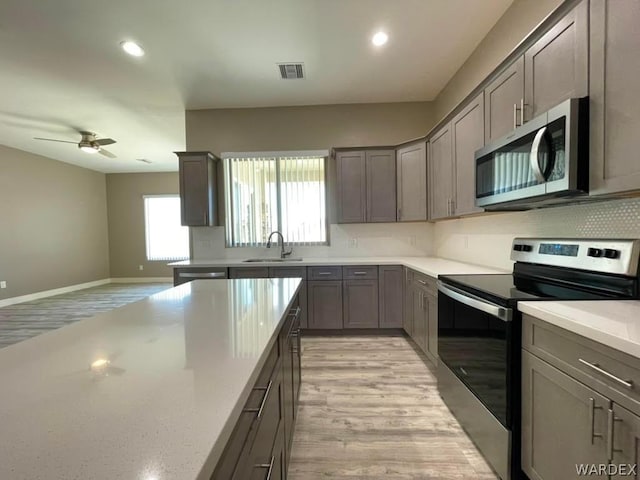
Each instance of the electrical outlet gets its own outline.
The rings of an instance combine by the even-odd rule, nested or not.
[[[349,247],[352,248],[357,248],[358,244],[358,242],[357,238],[353,237],[355,238],[351,238],[349,242]]]
[[[5,281],[0,281],[0,289],[6,289],[7,287],[7,282]]]
[[[143,265],[139,265],[139,270],[142,271],[144,270],[144,266]]]
[[[416,236],[410,236],[409,238],[409,242],[411,246],[415,246],[416,244]]]
[[[469,248],[468,236],[465,235],[464,238],[464,248],[467,249]]]

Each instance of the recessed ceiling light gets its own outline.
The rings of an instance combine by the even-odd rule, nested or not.
[[[378,31],[372,38],[372,43],[376,46],[381,46],[387,43],[388,39],[388,35],[384,32],[382,31]]]
[[[145,53],[142,47],[136,43],[132,41],[124,41],[120,43],[123,50],[130,55],[137,57],[142,57]]]

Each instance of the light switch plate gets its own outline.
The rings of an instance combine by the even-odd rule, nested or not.
[[[5,281],[0,281],[0,289],[4,289],[7,288],[7,282]]]

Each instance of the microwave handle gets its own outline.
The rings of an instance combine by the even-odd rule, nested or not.
[[[438,281],[437,286],[438,290],[445,295],[459,302],[471,307],[489,314],[505,322],[512,320],[512,310],[486,301],[476,296],[453,287],[444,284],[440,281]]]
[[[547,128],[546,126],[537,131],[533,141],[530,156],[530,166],[536,178],[540,183],[544,183],[546,179],[540,167],[539,160],[539,151],[540,145],[545,135]]]

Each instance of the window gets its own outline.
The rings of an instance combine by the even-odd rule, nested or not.
[[[152,196],[144,196],[146,251],[147,260],[153,261],[180,260],[189,259],[189,234],[188,227],[181,226],[180,205],[180,199],[178,195],[154,195]]]
[[[225,164],[226,198],[226,226],[227,246],[258,246],[266,244],[268,235],[275,230],[282,232],[286,243],[297,245],[322,245],[328,243],[327,232],[325,181],[325,168],[327,151],[296,154],[289,152],[280,153],[223,154]]]

